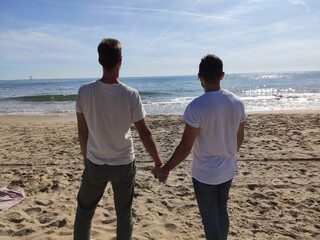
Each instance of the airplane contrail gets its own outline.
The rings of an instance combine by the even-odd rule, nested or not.
[[[185,11],[179,11],[162,9],[148,8],[129,7],[123,6],[110,6],[106,7],[100,6],[97,8],[116,9],[132,10],[137,11],[144,11],[164,13],[179,14],[180,14],[179,16],[185,15],[192,16],[209,19],[226,20],[233,20],[232,18],[223,16],[217,16],[201,14],[196,13],[192,13]],[[191,10],[190,8],[189,11]]]
[[[191,13],[189,12],[194,6],[198,4],[199,0],[196,4],[186,11],[178,11],[165,9],[145,8],[136,7],[122,6],[113,6],[95,5],[97,6],[90,4],[91,5],[85,4],[79,4],[64,2],[59,2],[52,0],[36,0],[40,2],[53,4],[58,5],[75,7],[82,8],[88,8],[109,9],[121,9],[126,10],[143,11],[156,12],[163,13],[180,14],[179,16],[185,15],[203,18],[209,19],[224,20],[233,20],[232,18],[223,16],[218,16],[208,15],[196,13]],[[294,1],[296,0],[291,0]]]
[[[172,22],[164,31],[159,34],[161,35],[159,35],[151,41],[149,45],[151,46],[157,41],[165,34],[170,30],[177,20],[176,20]],[[201,0],[196,1],[189,9],[188,9],[184,12],[183,12],[177,17],[179,18],[184,15],[186,14],[196,6]]]

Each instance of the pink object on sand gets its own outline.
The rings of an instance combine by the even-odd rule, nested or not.
[[[19,203],[23,200],[25,199],[26,195],[23,189],[18,187],[19,188],[13,189],[9,189],[5,187],[0,187],[0,213],[5,211],[12,207],[13,206]]]

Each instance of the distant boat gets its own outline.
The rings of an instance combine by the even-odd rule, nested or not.
[[[33,80],[33,78],[31,74],[30,76],[30,80]]]

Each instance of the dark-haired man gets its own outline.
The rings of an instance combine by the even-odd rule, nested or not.
[[[91,222],[97,205],[103,195],[107,183],[111,182],[114,195],[115,208],[117,217],[117,240],[127,240],[131,239],[132,231],[132,216],[131,211],[134,189],[136,168],[135,164],[133,144],[130,130],[130,126],[133,122],[146,149],[153,159],[157,167],[162,165],[153,137],[144,119],[146,114],[141,102],[140,96],[136,90],[120,82],[119,75],[122,59],[120,41],[113,39],[103,39],[98,47],[99,61],[103,68],[103,74],[102,78],[94,82],[81,86],[78,92],[76,104],[78,131],[79,140],[85,166],[80,187],[77,198],[78,202],[74,228],[74,240],[89,240],[90,236]]]
[[[192,148],[193,152],[193,157],[191,173],[196,197],[205,231],[206,239],[211,240],[221,240],[227,239],[229,225],[229,221],[227,209],[227,203],[230,187],[237,170],[236,154],[243,142],[244,136],[244,124],[246,117],[242,101],[232,93],[220,88],[220,81],[224,78],[223,65],[221,59],[214,55],[207,55],[200,61],[198,77],[205,91],[205,93],[192,101],[187,107],[184,113],[183,118],[185,122],[185,128],[181,141],[175,150],[172,156],[166,164],[162,167],[162,171],[158,168],[154,168],[153,172],[160,181],[165,181],[170,171],[183,161],[189,154]]]

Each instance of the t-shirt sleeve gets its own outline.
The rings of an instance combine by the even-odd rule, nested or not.
[[[240,105],[241,109],[241,116],[240,121],[241,123],[246,121],[247,115],[245,111],[245,108],[243,103],[241,100],[240,104],[241,103]]]
[[[142,120],[146,116],[146,112],[142,104],[142,102],[140,96],[138,92],[134,92],[132,101],[131,102],[131,114],[132,122],[136,122]]]
[[[75,108],[76,106],[76,112],[80,113],[84,113],[83,112],[81,101],[81,96],[80,92],[81,88],[79,88],[76,98],[76,103]]]
[[[201,118],[197,110],[189,104],[186,108],[183,117],[183,119],[186,123],[195,128],[199,128],[201,124]]]

